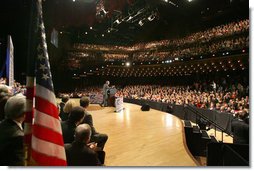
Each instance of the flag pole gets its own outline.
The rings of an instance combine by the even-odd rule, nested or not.
[[[30,8],[28,38],[27,60],[26,77],[26,117],[24,123],[24,140],[25,160],[25,166],[32,165],[30,161],[31,151],[32,126],[33,116],[34,112],[34,108],[35,82],[35,58],[37,54],[36,48],[37,40],[36,38],[38,33],[38,15],[37,4],[37,0],[29,0]]]

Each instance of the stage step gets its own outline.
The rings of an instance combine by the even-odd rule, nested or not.
[[[192,127],[192,125],[190,121],[191,120],[184,120],[184,126],[187,127]]]
[[[196,125],[194,125],[193,128],[193,133],[201,133],[200,128]]]
[[[201,130],[203,140],[204,139],[211,139],[211,138],[208,134],[206,130]]]

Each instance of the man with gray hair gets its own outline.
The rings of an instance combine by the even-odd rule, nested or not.
[[[87,124],[80,124],[75,130],[75,139],[73,143],[69,144],[65,144],[65,149],[67,161],[68,166],[97,166],[101,165],[101,164],[98,157],[96,151],[95,153],[96,144],[88,144],[90,141],[91,131],[91,127]]]
[[[4,112],[5,110],[5,118],[0,124],[0,165],[5,166],[20,166],[24,165],[24,159],[25,157],[23,145],[23,141],[24,133],[22,125],[25,119],[25,112],[26,100],[25,96],[21,95],[15,95],[17,96],[10,97],[7,101],[5,105]]]

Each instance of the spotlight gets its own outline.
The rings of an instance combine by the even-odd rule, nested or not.
[[[150,21],[153,21],[155,19],[155,15],[154,14],[150,15],[147,19]]]
[[[128,22],[129,21],[134,17],[130,16],[129,17],[126,21]]]
[[[129,67],[130,66],[130,62],[126,62],[126,66]]]
[[[94,28],[91,26],[90,29],[91,30]]]
[[[141,26],[145,25],[144,24],[143,20],[140,20],[138,24]]]
[[[118,18],[115,22],[115,23],[120,24],[121,22]]]

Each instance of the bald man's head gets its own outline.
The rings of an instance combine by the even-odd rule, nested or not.
[[[87,124],[82,124],[78,126],[77,127],[75,130],[75,141],[88,143],[90,141],[91,133],[91,127]]]

